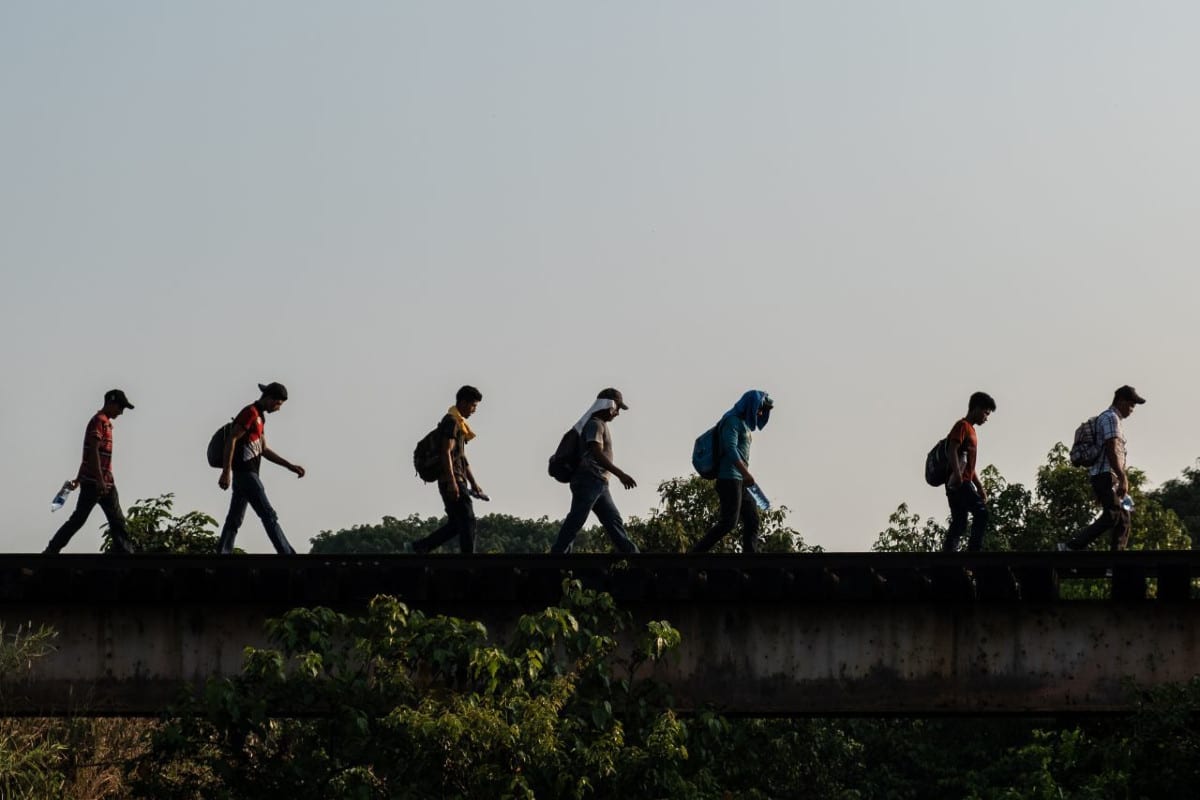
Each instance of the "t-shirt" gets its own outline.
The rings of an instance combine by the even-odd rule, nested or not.
[[[103,412],[97,412],[89,421],[86,428],[83,446],[82,464],[79,473],[80,479],[85,481],[113,483],[113,477],[111,468],[113,445],[112,422]],[[101,475],[96,474],[90,456],[91,451],[98,446]]]
[[[949,445],[956,454],[961,468],[962,483],[973,483],[977,477],[976,470],[978,442],[975,427],[965,418],[960,420],[955,424],[947,438]]]
[[[265,414],[256,403],[243,408],[234,419],[234,428],[245,428],[246,433],[237,441],[232,466],[233,471],[259,473],[262,455],[265,445]]]
[[[752,434],[746,422],[740,417],[727,415],[719,422],[718,437],[720,452],[717,479],[726,479],[743,480],[744,476],[735,465],[739,459],[748,466],[750,462],[750,448],[752,440]]]
[[[443,452],[447,441],[453,440],[454,444],[451,454],[451,461],[453,472],[457,482],[461,484],[467,484],[467,471],[468,463],[465,453],[466,442],[465,434],[455,418],[450,414],[446,414],[437,427],[442,449],[438,452]]]
[[[609,471],[596,459],[589,446],[593,442],[598,444],[602,453],[611,464],[613,457],[613,444],[608,422],[593,416],[584,426],[580,439],[581,456],[576,475],[595,477],[607,483]]]
[[[1109,458],[1107,444],[1108,440],[1115,440],[1115,448],[1119,467],[1123,470],[1126,463],[1126,442],[1120,416],[1115,408],[1111,407],[1096,417],[1096,439],[1101,445],[1101,455],[1089,469],[1089,475],[1094,476],[1113,471],[1113,466]]]

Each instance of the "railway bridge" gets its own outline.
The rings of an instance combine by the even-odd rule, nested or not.
[[[520,614],[557,602],[565,573],[610,593],[639,620],[666,619],[682,632],[682,646],[656,671],[683,709],[707,707],[744,715],[1036,715],[1122,712],[1132,704],[1129,687],[1188,681],[1200,668],[1200,601],[1192,585],[1200,575],[1200,556],[1189,552],[931,554],[827,553],[774,555],[501,556],[485,555],[208,556],[0,555],[0,620],[9,634],[19,625],[48,625],[58,632],[55,651],[35,661],[27,673],[4,682],[0,703],[5,714],[157,715],[186,687],[239,672],[245,645],[266,646],[263,622],[293,607],[320,605],[351,612],[378,594],[393,594],[415,608],[479,619],[501,634]],[[1087,584],[1089,600],[1068,587]]]

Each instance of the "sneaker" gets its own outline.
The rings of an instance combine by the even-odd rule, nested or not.
[[[1074,552],[1074,548],[1070,547],[1068,543],[1064,542],[1058,542],[1055,548],[1057,552]]]

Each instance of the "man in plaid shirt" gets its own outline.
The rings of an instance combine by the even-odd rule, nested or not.
[[[1096,440],[1102,444],[1100,456],[1088,470],[1094,495],[1102,510],[1100,516],[1090,525],[1077,533],[1066,542],[1058,545],[1059,550],[1082,550],[1106,532],[1110,532],[1110,542],[1112,551],[1125,550],[1130,534],[1131,512],[1121,504],[1127,496],[1129,487],[1126,469],[1126,441],[1121,420],[1128,417],[1136,406],[1146,402],[1132,386],[1126,385],[1116,389],[1111,407],[1096,418]]]

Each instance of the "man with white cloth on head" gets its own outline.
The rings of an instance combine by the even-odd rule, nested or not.
[[[628,409],[619,390],[609,388],[600,392],[596,400],[574,427],[579,436],[581,454],[578,466],[571,479],[572,504],[551,550],[553,554],[569,553],[590,512],[594,512],[618,551],[625,553],[637,553],[638,549],[628,536],[621,516],[613,501],[608,484],[608,473],[615,475],[627,490],[636,487],[634,479],[613,463],[613,447],[609,424],[621,411]]]

